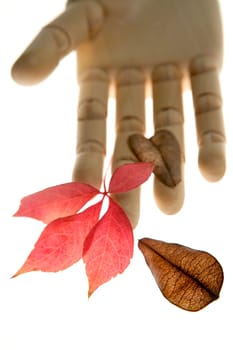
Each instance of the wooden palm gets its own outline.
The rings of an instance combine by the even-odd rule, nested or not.
[[[182,93],[184,88],[191,87],[196,118],[197,137],[199,148],[199,166],[203,175],[210,181],[218,181],[225,173],[225,137],[221,106],[222,101],[218,74],[222,64],[222,29],[218,2],[214,0],[74,0],[68,2],[65,12],[43,28],[39,34],[13,66],[12,74],[16,81],[23,84],[34,84],[47,77],[63,57],[73,50],[77,50],[78,77],[80,88],[78,107],[78,123],[77,156],[72,179],[99,186],[101,182],[104,157],[106,150],[106,127],[107,105],[110,88],[116,95],[116,139],[113,157],[113,169],[124,163],[135,161],[135,157],[129,148],[127,141],[129,136],[134,133],[144,133],[145,125],[145,97],[148,85],[152,90],[154,108],[154,122],[155,130],[166,129],[172,132],[179,142],[184,161],[184,150]],[[184,196],[184,180],[172,189],[164,185],[155,177],[154,191],[158,206],[167,214],[175,213],[182,207]],[[134,226],[137,222],[139,211],[139,190],[119,195],[117,199],[126,210]]]

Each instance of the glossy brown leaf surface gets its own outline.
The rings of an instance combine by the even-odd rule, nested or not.
[[[139,241],[139,247],[162,293],[170,302],[183,309],[190,311],[196,311],[200,310],[219,297],[223,281],[223,271],[221,266],[215,258],[207,252],[196,250],[177,244],[165,242],[148,238],[144,238]]]

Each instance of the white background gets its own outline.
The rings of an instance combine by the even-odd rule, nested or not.
[[[87,283],[84,267],[81,262],[60,273],[29,273],[12,280],[10,278],[21,266],[41,232],[43,225],[32,219],[10,217],[17,210],[21,197],[47,187],[70,181],[74,158],[76,130],[76,107],[78,96],[75,72],[75,54],[70,54],[47,80],[35,87],[22,87],[14,83],[10,75],[10,66],[42,26],[59,13],[64,7],[64,0],[42,0],[38,1],[20,0],[9,0],[0,2],[0,196],[0,349],[5,350],[95,349],[99,350],[136,349],[229,349],[233,348],[232,331],[233,296],[232,255],[232,200],[233,156],[232,117],[232,66],[233,57],[232,44],[232,1],[221,0],[225,35],[225,62],[221,77],[224,101],[224,111],[227,136],[227,172],[223,180],[215,184],[206,182],[199,173],[197,165],[197,151],[193,112],[189,93],[185,94],[186,121],[185,125],[186,145],[186,199],[182,211],[174,216],[166,216],[157,209],[153,199],[151,181],[143,185],[141,219],[135,233],[135,239],[147,236],[170,242],[175,242],[195,248],[210,251],[221,263],[226,274],[220,299],[198,313],[190,313],[179,309],[171,304],[162,296],[135,243],[134,258],[125,272],[96,291],[89,301],[87,297]],[[113,128],[114,114],[109,115],[109,129]],[[154,133],[149,125],[148,135]],[[152,122],[149,116],[148,125]]]

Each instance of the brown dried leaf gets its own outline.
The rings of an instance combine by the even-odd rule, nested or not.
[[[138,159],[143,162],[149,162],[153,163],[154,167],[153,173],[154,172],[156,168],[156,175],[161,178],[165,177],[166,179],[167,175],[167,170],[164,165],[162,157],[158,149],[155,147],[153,145],[150,141],[142,135],[140,134],[134,134],[129,137],[129,144],[132,150],[135,154]],[[169,173],[168,176],[170,178]],[[162,174],[165,173],[165,175]],[[169,179],[168,180],[170,183]]]
[[[215,258],[207,252],[196,250],[177,244],[165,242],[148,238],[139,239],[139,247],[163,295],[172,303],[185,310],[192,311],[199,311],[210,303],[218,298],[223,282],[223,271],[221,266]]]
[[[153,171],[160,181],[167,186],[171,187],[175,187],[181,180],[181,156],[179,145],[176,139],[170,132],[165,130],[161,130],[156,133],[150,140],[139,134],[134,134],[129,137],[129,143],[130,147],[138,159],[143,162],[149,162],[153,163],[154,167]]]
[[[181,152],[179,144],[177,140],[173,134],[167,130],[158,130],[155,135],[150,139],[154,146],[159,150],[170,175],[174,185],[178,184],[181,180]]]

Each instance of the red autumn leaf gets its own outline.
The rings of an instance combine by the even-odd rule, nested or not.
[[[21,268],[14,276],[15,277],[20,274],[32,271],[56,272],[67,268],[77,262],[82,256],[83,248],[83,244],[88,234],[98,220],[102,203],[101,201],[94,205],[93,205],[82,212],[65,218],[60,218],[47,225],[36,243],[34,248]]]
[[[76,182],[69,183],[53,186],[25,197],[21,201],[20,207],[18,211],[13,216],[20,216],[29,217],[43,221],[44,223],[48,223],[58,218],[69,216],[74,214],[80,209],[92,198],[100,192],[97,189],[88,184]]]
[[[51,187],[23,198],[19,209],[14,216],[25,216],[41,220],[48,223],[22,267],[13,277],[31,271],[56,272],[67,268],[76,262],[82,257],[86,265],[86,271],[89,281],[89,296],[101,285],[125,270],[129,264],[133,254],[133,231],[129,219],[121,207],[110,198],[109,193],[127,192],[145,182],[152,172],[153,166],[149,163],[124,164],[114,172],[110,181],[109,190],[103,192],[85,183],[74,182]],[[100,202],[78,214],[76,214],[87,202],[97,194],[102,194],[103,198]],[[99,221],[102,200],[108,196],[109,204],[108,210]]]
[[[148,179],[151,174],[153,170],[153,166],[152,163],[147,163],[139,162],[137,163],[125,164],[118,168],[116,170],[113,174],[112,177],[110,181],[108,192],[111,193],[117,193],[130,191],[143,183]]]
[[[83,259],[86,265],[86,271],[89,282],[89,296],[101,285],[117,275],[119,273],[123,272],[129,264],[133,254],[133,234],[131,225],[124,211],[110,198],[109,201],[109,206],[107,212],[93,228],[87,238],[84,244]]]

